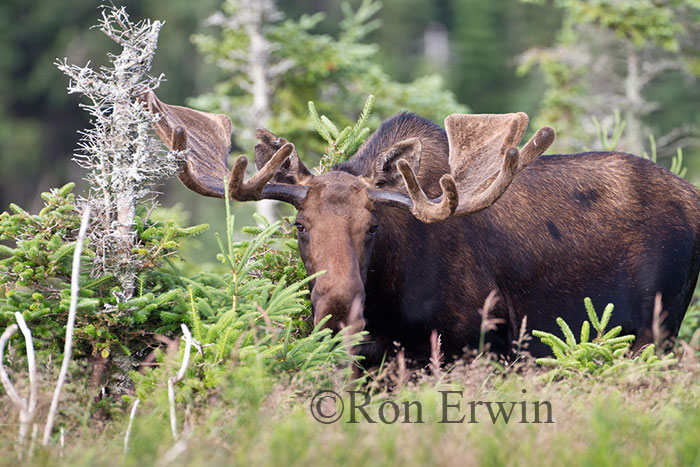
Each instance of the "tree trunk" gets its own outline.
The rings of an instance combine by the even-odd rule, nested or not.
[[[131,264],[131,255],[134,244],[134,237],[135,233],[133,228],[135,212],[134,197],[133,191],[128,187],[116,194],[117,223],[118,245],[118,259],[120,266],[120,282],[126,299],[130,298],[133,294],[134,290],[134,283],[133,272]]]
[[[135,238],[134,226],[135,208],[135,194],[132,186],[128,182],[129,178],[125,175],[132,171],[132,165],[137,164],[133,157],[130,140],[115,143],[123,153],[119,159],[118,167],[113,167],[112,178],[116,174],[119,178],[114,185],[113,193],[116,211],[117,257],[119,275],[117,276],[123,291],[123,299],[126,300],[132,297],[134,290],[134,271],[131,261]],[[125,67],[118,58],[115,62],[117,85],[127,96],[122,100],[115,102],[112,118],[113,125],[127,125],[129,121],[129,109],[132,91],[138,81],[137,77],[130,74],[129,69]],[[126,48],[122,54],[126,54]],[[120,139],[125,136],[119,135]]]
[[[248,23],[245,27],[250,38],[249,61],[249,75],[252,82],[253,100],[251,111],[254,126],[261,126],[266,127],[271,117],[270,98],[270,85],[268,79],[269,57],[269,45],[262,31],[264,19],[263,5],[259,5],[255,16],[255,20]],[[263,200],[256,203],[256,211],[272,222],[276,217],[276,202],[271,200]]]
[[[643,128],[641,120],[641,113],[645,103],[641,94],[642,86],[639,73],[639,58],[637,52],[632,44],[627,44],[627,73],[625,81],[625,94],[627,105],[625,112],[626,128],[625,145],[624,150],[634,154],[641,154],[644,149],[644,143]]]

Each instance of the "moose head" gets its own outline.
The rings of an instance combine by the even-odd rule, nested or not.
[[[248,161],[245,155],[237,157],[229,173],[226,162],[230,147],[231,123],[229,117],[161,103],[151,91],[145,99],[152,112],[162,114],[155,126],[157,133],[171,150],[188,150],[185,163],[179,177],[188,188],[204,196],[224,198],[227,192],[232,199],[239,201],[270,199],[291,203],[298,211],[296,223],[300,253],[309,274],[325,270],[311,285],[315,324],[328,314],[333,315],[326,325],[336,331],[348,324],[359,330],[365,325],[362,314],[368,265],[376,239],[382,233],[382,212],[399,210],[425,223],[438,223],[486,209],[498,200],[518,173],[541,155],[554,140],[554,131],[548,127],[541,128],[520,151],[516,148],[526,129],[528,119],[524,113],[496,115],[451,115],[445,119],[449,153],[436,156],[449,163],[441,174],[431,174],[437,183],[427,187],[422,185],[439,164],[421,157],[431,142],[417,137],[409,137],[393,144],[369,160],[363,173],[355,175],[339,169],[315,176],[304,166],[293,144],[265,129],[258,129],[256,135],[259,141],[254,150],[257,173],[246,181],[244,176]],[[437,152],[448,150],[444,142]]]

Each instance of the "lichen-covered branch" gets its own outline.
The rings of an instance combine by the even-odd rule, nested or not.
[[[93,274],[113,274],[121,282],[124,300],[133,294],[135,272],[138,265],[132,253],[136,240],[133,226],[136,206],[153,196],[152,183],[176,174],[179,168],[179,153],[165,151],[160,142],[152,133],[151,124],[160,119],[159,115],[151,114],[137,98],[145,92],[157,88],[163,77],[154,77],[149,75],[152,60],[156,51],[161,22],[147,20],[132,24],[124,8],[104,7],[99,29],[123,48],[119,55],[107,54],[111,65],[94,70],[89,63],[84,67],[68,64],[66,59],[57,62],[58,68],[70,78],[68,93],[82,93],[88,101],[80,105],[92,116],[93,127],[81,132],[82,137],[74,160],[89,172],[86,177],[92,187],[87,200],[99,221],[90,233],[91,244],[98,253],[93,266]]]

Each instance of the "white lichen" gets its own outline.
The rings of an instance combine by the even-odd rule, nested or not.
[[[85,178],[90,184],[90,192],[84,202],[89,203],[95,215],[95,225],[90,234],[91,246],[97,253],[93,269],[93,275],[114,274],[122,286],[124,299],[133,294],[135,273],[138,265],[132,253],[135,244],[134,219],[136,205],[154,199],[153,183],[176,174],[179,168],[180,153],[165,151],[159,139],[152,133],[151,124],[160,117],[149,112],[139,97],[149,90],[157,89],[164,76],[155,77],[148,75],[163,22],[146,20],[132,24],[124,8],[110,6],[102,8],[102,17],[97,27],[123,48],[119,55],[108,54],[110,65],[94,69],[88,63],[84,67],[68,64],[67,59],[56,63],[57,67],[70,78],[68,93],[81,93],[89,101],[80,105],[91,115],[92,127],[80,132],[81,138],[74,160],[89,172]]]

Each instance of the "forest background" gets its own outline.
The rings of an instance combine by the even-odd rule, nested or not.
[[[418,80],[430,74],[432,87],[453,93],[449,105],[413,105],[410,98],[379,99],[370,127],[400,110],[416,111],[439,122],[452,110],[488,113],[525,111],[538,123],[554,126],[559,132],[555,152],[579,152],[601,148],[599,131],[608,130],[617,150],[652,153],[650,135],[654,136],[660,163],[667,165],[681,146],[691,181],[699,175],[697,135],[700,124],[700,88],[696,83],[698,28],[693,2],[617,2],[632,5],[632,21],[626,21],[624,8],[618,8],[619,18],[611,18],[605,7],[612,2],[485,0],[384,0],[379,10],[370,7],[357,43],[371,45],[374,60],[385,74],[380,79],[422,85]],[[67,80],[54,65],[55,58],[67,57],[70,63],[99,65],[116,45],[93,28],[99,3],[93,0],[36,0],[29,9],[24,1],[8,0],[0,4],[0,207],[14,202],[34,212],[42,207],[41,192],[85,176],[81,168],[69,161],[78,145],[78,129],[88,127],[88,114],[78,107],[79,97],[66,94]],[[148,0],[123,2],[132,17],[165,20],[152,69],[155,76],[163,72],[167,79],[158,94],[168,104],[193,104],[205,110],[223,111],[214,98],[234,91],[225,84],[235,73],[201,37],[223,37],[214,15],[222,6],[218,0]],[[340,2],[288,0],[276,4],[277,13],[267,20],[270,26],[313,14],[310,33],[335,37],[342,33],[344,14]],[[175,179],[160,188],[165,207],[180,203],[181,211],[193,223],[208,222],[212,227],[199,244],[214,246],[213,232],[223,230],[219,204],[189,194]],[[368,94],[378,92],[368,86],[351,91],[360,94],[352,109],[340,107],[325,109],[331,119],[352,122]],[[323,148],[318,138],[314,144],[297,145],[307,161],[316,161]],[[635,54],[638,89],[630,89],[630,50]],[[252,153],[252,142],[234,138],[234,153]],[[327,99],[321,86],[313,86],[305,98],[319,102]],[[242,225],[250,223],[251,206],[234,206],[244,215]],[[274,86],[269,97],[274,114],[276,97]],[[314,132],[309,118],[300,124]],[[613,133],[625,125],[619,142]],[[328,76],[329,82],[343,83],[342,78]],[[355,11],[361,8],[360,2],[350,2]],[[270,129],[284,134],[285,127]]]

